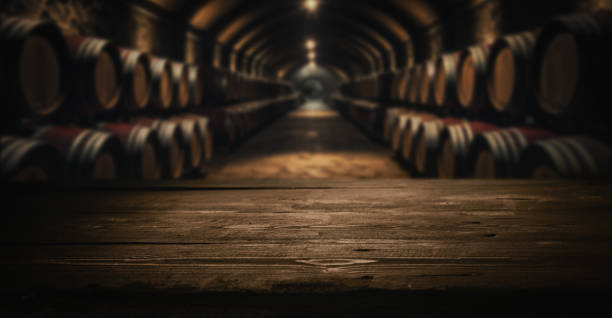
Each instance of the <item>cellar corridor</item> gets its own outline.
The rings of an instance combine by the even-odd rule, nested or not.
[[[213,181],[239,179],[328,179],[401,178],[410,176],[392,157],[392,152],[368,136],[336,111],[320,100],[311,100],[265,128],[238,146],[229,154],[218,155],[211,167],[207,179]]]
[[[612,277],[612,0],[0,0],[0,256],[0,317],[186,317],[436,317],[595,317],[609,311]]]

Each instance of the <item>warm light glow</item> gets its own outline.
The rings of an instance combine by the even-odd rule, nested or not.
[[[309,11],[314,12],[318,8],[319,2],[318,0],[305,0],[304,5],[305,8]]]
[[[316,68],[316,66],[317,66],[315,61],[313,60],[311,60],[308,65],[310,68]]]
[[[312,49],[316,48],[317,43],[312,39],[308,39],[306,42],[306,48],[310,50],[314,50]]]
[[[308,54],[308,58],[309,60],[313,60],[316,59],[316,53],[314,52],[309,52]]]

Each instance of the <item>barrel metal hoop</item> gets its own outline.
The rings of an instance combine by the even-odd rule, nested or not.
[[[578,153],[580,154],[580,158],[584,160],[583,161],[586,167],[590,172],[592,176],[598,175],[598,170],[597,165],[594,159],[589,151],[580,143],[576,139],[566,138],[562,140],[571,147]]]

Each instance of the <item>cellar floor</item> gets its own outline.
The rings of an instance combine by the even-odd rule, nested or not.
[[[6,317],[100,317],[119,316],[174,317],[399,316],[431,317],[448,316],[539,317],[559,313],[576,316],[594,316],[598,309],[607,309],[612,279],[612,184],[571,181],[473,180],[435,180],[409,179],[391,159],[387,150],[368,139],[332,111],[310,103],[256,135],[234,151],[226,165],[217,165],[206,179],[163,182],[156,184],[127,184],[47,191],[4,190],[3,229],[0,233],[0,315]],[[272,161],[274,157],[299,153],[316,159],[308,160],[297,155]],[[363,162],[351,162],[353,154],[366,156]],[[271,169],[279,164],[285,165],[285,170]]]
[[[397,178],[408,177],[408,173],[393,160],[389,149],[372,140],[362,133],[356,127],[320,101],[310,101],[264,129],[228,154],[219,154],[212,165],[206,180],[258,179],[317,179],[340,178],[356,179],[371,178]]]

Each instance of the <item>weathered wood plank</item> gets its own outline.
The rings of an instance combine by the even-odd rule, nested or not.
[[[222,291],[245,290],[268,293],[280,289],[298,291],[306,285],[341,291],[358,290],[365,287],[392,290],[487,289],[554,288],[568,286],[579,288],[612,288],[611,186],[570,182],[538,183],[523,181],[455,181],[393,180],[330,183],[321,181],[276,183],[277,187],[260,187],[261,183],[234,184],[232,188],[217,188],[180,190],[181,185],[149,191],[134,189],[24,194],[14,194],[10,200],[22,203],[19,210],[6,215],[6,228],[0,235],[3,252],[0,262],[0,275],[7,289],[50,288],[69,290],[95,285],[107,288],[124,288],[136,285],[153,290],[181,287],[196,291]]]

